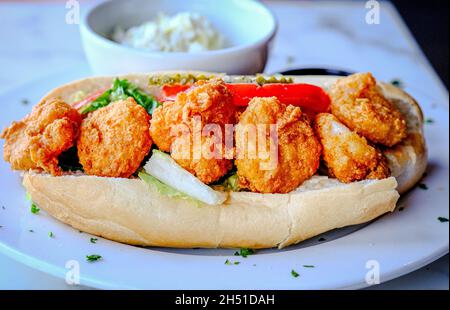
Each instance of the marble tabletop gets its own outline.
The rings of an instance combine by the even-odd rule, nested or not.
[[[389,2],[380,1],[379,24],[368,24],[366,20],[367,11],[364,1],[284,1],[266,0],[265,2],[275,14],[279,23],[278,33],[274,41],[266,69],[268,73],[277,72],[292,68],[317,67],[337,68],[352,71],[372,71],[377,78],[384,80],[400,79],[408,91],[424,94],[431,99],[448,106],[448,91],[434,71],[395,9]],[[53,73],[62,72],[87,66],[80,40],[78,26],[65,23],[66,1],[0,2],[0,19],[2,23],[0,30],[0,93],[26,82],[38,80]],[[0,254],[0,289],[74,289],[61,280],[27,267]],[[370,289],[449,289],[449,259],[447,255],[428,266],[400,278],[375,286]],[[80,1],[82,12],[98,1]]]

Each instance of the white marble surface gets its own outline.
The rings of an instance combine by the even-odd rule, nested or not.
[[[389,3],[381,2],[380,25],[369,25],[365,23],[365,2],[357,1],[326,2],[322,1],[272,1],[265,1],[275,13],[279,22],[279,31],[274,43],[270,58],[266,68],[266,72],[274,72],[289,68],[306,67],[328,67],[339,68],[355,71],[371,71],[382,80],[401,79],[409,92],[424,95],[439,104],[448,105],[448,92],[433,70],[395,10]],[[0,93],[28,81],[34,81],[56,72],[61,72],[87,65],[82,49],[77,26],[65,24],[65,1],[53,1],[46,3],[7,3],[0,1],[0,64]],[[24,266],[0,254],[0,289],[74,289],[61,280]],[[400,278],[377,286],[372,289],[449,289],[448,254],[441,259],[422,269]],[[82,11],[97,1],[80,1]]]

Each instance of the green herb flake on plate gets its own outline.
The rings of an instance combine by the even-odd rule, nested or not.
[[[30,209],[31,213],[35,214],[39,213],[40,209],[33,203],[32,202],[31,207]]]
[[[94,262],[98,261],[102,259],[102,256],[100,255],[94,254],[90,254],[92,255],[87,255],[86,258],[87,261],[90,262]]]

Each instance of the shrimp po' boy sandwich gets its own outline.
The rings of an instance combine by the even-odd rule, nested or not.
[[[412,187],[421,177],[427,164],[426,147],[423,134],[423,117],[420,107],[412,97],[393,85],[379,82],[369,73],[361,73],[342,78],[319,76],[295,77],[233,76],[205,73],[176,73],[134,74],[116,77],[94,77],[70,83],[50,91],[23,120],[14,122],[0,134],[4,144],[4,158],[14,170],[22,171],[24,186],[35,204],[57,219],[82,231],[125,243],[147,246],[182,247],[241,247],[254,248],[285,247],[332,229],[369,221],[393,210],[400,195]]]

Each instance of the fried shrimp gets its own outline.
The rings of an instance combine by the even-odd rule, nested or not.
[[[250,189],[251,191],[265,193],[286,193],[292,191],[313,175],[319,167],[321,147],[305,115],[301,112],[300,108],[280,103],[278,99],[274,97],[252,99],[247,108],[241,115],[236,130],[236,160],[237,172],[241,187]],[[256,130],[256,134],[251,134],[252,130]],[[250,137],[256,137],[256,141]]]
[[[161,151],[170,152],[172,142],[174,138],[171,134],[171,129],[176,125],[182,123],[182,104],[176,101],[172,102],[168,101],[154,110],[151,121],[150,130],[151,137],[153,141]]]
[[[183,117],[185,120],[191,118],[196,115],[200,115],[202,118],[202,122],[206,124],[221,124],[219,125],[232,124],[235,122],[235,115],[236,109],[232,102],[232,95],[222,80],[215,80],[211,81],[198,81],[191,90],[184,93],[180,93],[177,97],[177,101],[183,103],[184,109]]]
[[[321,113],[316,116],[314,129],[321,142],[323,149],[323,158],[329,170],[330,175],[335,177],[342,182],[348,183],[365,179],[381,179],[389,177],[390,173],[386,159],[382,153],[374,147],[368,144],[367,140],[349,129],[344,125],[334,116],[328,113]]]
[[[166,102],[155,110],[151,121],[150,132],[153,140],[160,150],[171,153],[172,157],[184,168],[193,174],[206,184],[216,181],[230,170],[233,162],[225,155],[224,146],[224,128],[226,124],[234,125],[236,109],[232,102],[232,98],[223,81],[218,80],[212,81],[199,81],[187,92],[178,94],[174,102]],[[221,137],[218,142],[210,135],[204,135],[198,131],[199,143],[194,143],[194,120],[201,122],[200,126],[213,125],[218,125],[222,133]],[[178,126],[184,126],[189,131],[180,136],[173,130]],[[219,152],[219,156],[207,156],[212,150],[214,154]]]
[[[115,102],[103,108],[97,110],[89,114],[82,122],[80,136],[77,142],[79,160],[83,167],[86,174],[107,177],[121,177],[126,178],[131,176],[139,167],[142,161],[149,151],[151,147],[152,143],[149,132],[149,125],[150,117],[144,108],[136,103],[134,99],[128,97],[128,99]]]
[[[331,88],[329,93],[331,98],[331,111],[336,117],[348,127],[372,142],[382,144],[388,146],[392,146],[396,144],[406,137],[406,123],[405,119],[399,110],[385,98],[377,87],[375,78],[369,73],[359,73],[338,80]]]
[[[218,124],[222,126],[235,123],[235,115],[236,109],[232,102],[231,94],[228,90],[223,81],[219,80],[211,81],[198,81],[190,90],[178,94],[174,102],[166,102],[155,110],[152,117],[150,131],[153,140],[161,151],[169,152],[174,138],[170,133],[172,126],[183,123],[188,124],[194,116],[200,116],[203,124]]]
[[[209,184],[216,181],[226,174],[233,166],[233,162],[225,157],[225,148],[221,140],[216,141],[214,136],[200,136],[199,144],[192,141],[192,136],[190,133],[185,135],[180,136],[173,141],[171,155],[179,165],[194,175],[204,183]]]
[[[53,175],[61,175],[62,171],[58,164],[58,156],[63,152],[73,146],[77,137],[81,121],[81,117],[78,112],[69,105],[58,99],[53,99],[48,101],[42,102],[35,106],[30,114],[20,121],[13,123],[1,133],[0,138],[5,139],[4,152],[4,157],[5,161],[10,162],[12,169],[21,170],[37,169],[49,172]]]

